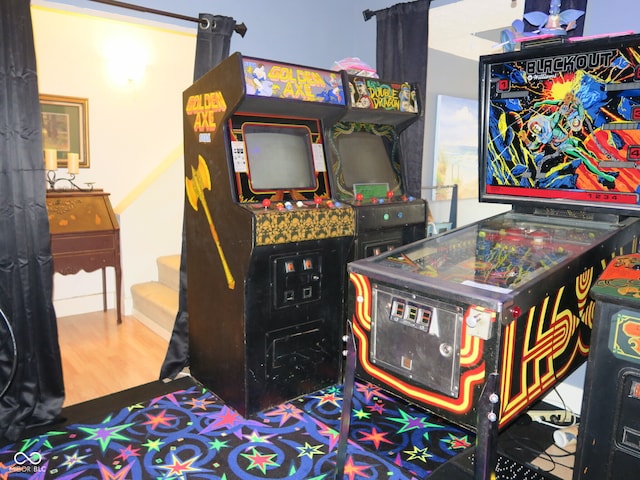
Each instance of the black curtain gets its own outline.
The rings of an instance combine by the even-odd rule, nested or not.
[[[400,80],[418,84],[424,102],[426,85],[428,38],[428,15],[430,0],[419,0],[414,2],[402,3],[375,12],[377,22],[376,69],[380,78],[390,80]],[[407,193],[417,198],[421,197],[422,162],[424,131],[424,115],[400,134],[400,146],[404,162]]]
[[[46,206],[46,186],[43,159],[43,148],[35,53],[29,0],[1,0],[0,5],[0,307],[6,316],[14,334],[18,360],[14,375],[9,371],[13,349],[3,347],[0,356],[0,376],[11,383],[0,399],[0,433],[3,440],[14,441],[29,427],[53,422],[59,416],[64,398],[64,386],[55,312],[52,303],[53,281],[53,267],[50,246],[49,225]]]
[[[228,56],[230,49],[230,40],[236,26],[235,20],[229,17],[200,14],[201,23],[199,24],[196,47],[194,75],[194,82]],[[167,352],[160,373],[160,379],[175,378],[183,369],[189,365],[189,340],[187,298],[187,280],[186,241],[185,212],[183,216],[183,226],[180,268],[179,307]],[[185,209],[187,204],[185,200]]]

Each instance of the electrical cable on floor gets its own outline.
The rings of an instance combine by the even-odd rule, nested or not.
[[[515,455],[509,452],[516,452],[520,454],[525,453],[534,458],[541,458],[552,464],[552,469],[547,469],[537,466],[533,466],[530,462],[526,462],[527,467],[533,468],[547,473],[552,471],[557,465],[552,455],[547,452],[545,447],[539,443],[536,439],[528,437],[513,438],[515,445],[511,448],[503,453],[510,458],[519,458],[520,455]]]
[[[576,417],[576,416],[573,411],[569,408],[568,408],[566,403],[563,397],[560,393],[555,386],[554,386],[552,390],[556,395],[560,401],[562,405],[563,410],[569,412]]]
[[[524,462],[526,467],[543,474],[551,474],[559,468],[573,468],[565,463],[575,454],[559,445],[555,438],[551,445],[541,442],[540,438],[527,435],[509,438],[508,447],[500,449],[502,454],[511,459],[518,459],[533,458]],[[557,396],[561,405],[557,410],[533,410],[527,413],[530,421],[552,429],[555,435],[564,428],[574,427],[578,424],[579,418],[567,405],[563,397],[556,388],[552,388]],[[556,449],[550,451],[550,445]],[[534,461],[541,463],[534,465]]]

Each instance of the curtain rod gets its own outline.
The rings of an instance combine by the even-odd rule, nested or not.
[[[382,11],[382,10],[373,11],[369,9],[367,9],[362,12],[363,13],[364,21],[368,21],[369,20],[378,13]]]
[[[138,11],[146,13],[150,13],[182,20],[194,22],[204,26],[208,24],[208,20],[202,20],[199,18],[191,17],[146,7],[139,6],[115,0],[89,0],[97,3],[101,3],[109,5]],[[243,37],[247,30],[246,26],[242,22],[241,24],[237,24],[234,30]]]
[[[367,9],[362,12],[363,14],[364,20],[365,22],[369,20],[374,16],[383,11],[387,9],[382,9],[374,11],[371,10],[371,9]],[[515,6],[513,5],[518,0],[512,0],[512,6]],[[432,0],[429,0],[429,4],[430,4]],[[456,1],[458,0],[453,0]]]

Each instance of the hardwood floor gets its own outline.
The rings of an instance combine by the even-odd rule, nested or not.
[[[115,310],[103,311],[58,318],[58,330],[66,394],[64,406],[72,405],[157,380],[169,343],[134,318],[125,316],[121,324],[117,325]]]

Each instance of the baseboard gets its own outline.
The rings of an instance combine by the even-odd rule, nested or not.
[[[166,341],[170,341],[171,336],[172,332],[163,327],[142,313],[134,309],[132,312],[132,316],[137,320]]]
[[[87,295],[61,299],[54,299],[53,303],[57,318],[84,314],[103,310],[103,295],[101,293],[97,294]],[[116,304],[115,295],[108,292],[107,297],[107,309],[115,309]],[[132,308],[131,306],[132,302],[131,299],[123,298],[123,315],[128,315]]]

